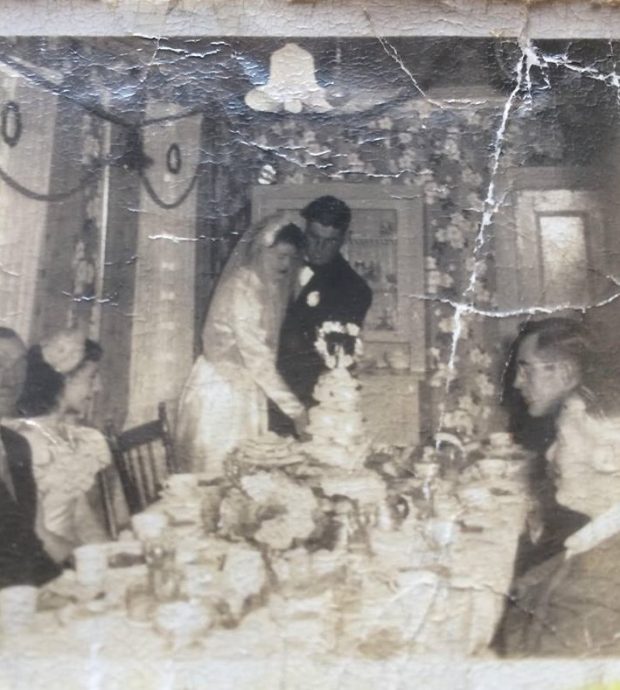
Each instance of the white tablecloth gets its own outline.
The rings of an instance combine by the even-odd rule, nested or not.
[[[538,660],[516,661],[479,660],[454,657],[398,657],[385,662],[354,658],[308,658],[291,649],[282,655],[266,657],[246,656],[236,647],[224,656],[211,656],[206,651],[184,658],[150,655],[148,643],[143,652],[132,657],[128,654],[115,655],[113,650],[85,645],[86,653],[80,655],[59,649],[62,638],[48,647],[20,651],[14,647],[0,652],[0,687],[4,690],[159,690],[310,690],[376,690],[383,687],[392,690],[496,690],[501,687],[510,690],[572,690],[584,688],[612,688],[611,682],[620,680],[620,660]],[[130,648],[136,650],[141,645],[137,643]]]
[[[65,616],[61,625],[55,612],[38,613],[35,630],[16,639],[3,639],[0,657],[0,688],[14,690],[44,687],[48,690],[82,688],[95,690],[145,688],[181,689],[244,688],[272,690],[276,688],[341,688],[412,687],[411,680],[416,678],[415,687],[467,689],[532,687],[516,682],[522,669],[525,679],[536,668],[537,687],[566,688],[552,672],[543,685],[540,674],[546,663],[514,665],[506,662],[465,660],[469,654],[485,657],[509,588],[517,543],[525,512],[524,501],[517,496],[502,498],[501,509],[468,514],[467,521],[483,526],[481,532],[462,531],[440,559],[449,572],[430,568],[414,547],[408,555],[413,565],[383,587],[389,596],[363,602],[361,623],[385,638],[381,630],[403,615],[410,616],[413,645],[395,650],[393,658],[374,660],[372,644],[364,650],[337,638],[343,628],[332,624],[341,617],[337,610],[328,609],[324,628],[320,621],[286,627],[269,606],[252,611],[236,629],[213,629],[197,646],[173,653],[164,640],[149,624],[140,626],[129,622],[122,606],[97,615]],[[120,602],[125,585],[145,576],[144,566],[109,571]],[[348,622],[354,627],[359,623],[354,616]],[[327,643],[333,634],[336,646]],[[336,596],[330,606],[338,606]]]

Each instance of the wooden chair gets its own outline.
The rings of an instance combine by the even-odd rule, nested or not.
[[[127,430],[119,434],[110,423],[105,430],[112,454],[115,468],[118,474],[130,515],[140,512],[157,499],[163,484],[168,475],[178,472],[167,416],[165,402],[158,405],[158,419]]]

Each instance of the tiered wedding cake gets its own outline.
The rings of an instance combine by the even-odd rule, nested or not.
[[[340,363],[333,368],[321,375],[313,394],[318,403],[309,413],[310,420],[307,432],[312,435],[312,440],[307,446],[306,451],[321,463],[349,470],[362,469],[369,450],[369,442],[365,434],[361,406],[361,387],[347,368]]]

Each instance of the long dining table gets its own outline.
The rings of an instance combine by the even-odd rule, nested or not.
[[[346,688],[409,687],[415,677],[415,687],[473,690],[502,687],[528,688],[534,673],[539,688],[567,688],[566,662],[498,660],[488,649],[511,583],[513,563],[525,515],[525,501],[517,493],[501,492],[492,506],[470,511],[456,523],[457,535],[446,542],[439,564],[419,561],[412,546],[410,567],[382,585],[389,596],[357,606],[353,624],[358,630],[367,623],[376,632],[373,645],[357,645],[342,639],[344,627],[315,625],[316,620],[287,620],[275,604],[280,596],[275,590],[231,626],[215,626],[191,645],[174,650],[150,620],[133,621],[127,610],[127,590],[147,580],[147,566],[139,560],[140,545],[134,541],[110,543],[110,554],[133,554],[137,558],[113,561],[107,573],[105,599],[88,602],[72,602],[37,612],[32,630],[0,640],[0,688],[15,689],[43,687],[47,690],[85,688],[96,690],[145,688],[202,689]],[[231,542],[204,531],[186,518],[171,523],[170,529],[178,554],[207,554],[226,554]],[[417,616],[412,644],[391,648],[380,624],[408,606]],[[620,667],[611,661],[608,665],[576,664],[573,679],[600,680],[603,667],[615,673]],[[330,592],[319,595],[318,617],[347,618],[347,612],[336,610],[342,599],[320,599]],[[75,585],[75,573],[69,570],[46,588],[55,594],[70,593]],[[172,514],[164,499],[147,510]],[[327,628],[335,630],[336,645],[325,644]],[[410,536],[403,534],[399,544],[407,544]],[[401,561],[402,549],[395,541]],[[250,547],[235,544],[236,550]]]

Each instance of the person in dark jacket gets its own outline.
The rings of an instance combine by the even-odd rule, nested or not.
[[[0,424],[0,589],[8,586],[26,584],[40,586],[60,574],[61,569],[46,552],[35,532],[36,494],[29,445],[19,434]],[[26,348],[16,332],[0,326],[0,422],[17,415],[16,405],[22,390],[26,373]]]
[[[0,427],[0,436],[2,444],[0,451],[5,457],[9,470],[11,485],[4,481],[0,481],[0,589],[9,586],[26,584],[40,586],[57,577],[62,571],[62,567],[54,561],[46,551],[35,530],[35,520],[37,508],[37,493],[32,468],[32,461],[29,445],[23,437],[6,427]]]
[[[344,324],[351,323],[361,327],[372,302],[372,291],[366,282],[350,265],[341,254],[341,249],[346,239],[351,219],[351,212],[346,203],[332,196],[325,196],[315,199],[300,212],[306,223],[305,231],[306,243],[306,264],[300,273],[300,290],[288,309],[281,331],[277,365],[279,371],[290,388],[307,408],[314,404],[312,394],[318,378],[325,369],[325,365],[315,346],[318,331],[324,322],[331,321]],[[272,427],[281,433],[291,431],[281,415],[271,414]]]
[[[520,392],[532,420],[551,415],[555,424],[554,440],[545,453],[554,477],[557,504],[586,519],[572,531],[563,529],[561,550],[532,567],[515,581],[497,638],[497,649],[506,656],[527,656],[534,655],[579,657],[614,656],[620,652],[620,614],[617,603],[620,574],[620,397],[615,365],[597,350],[591,333],[574,321],[555,317],[528,324],[522,330],[516,344],[516,373],[513,385]]]

